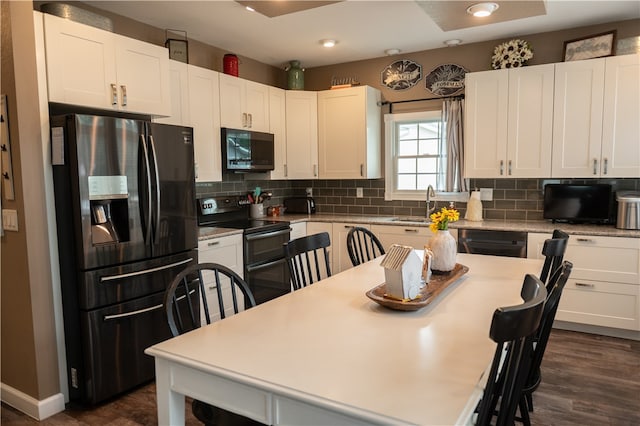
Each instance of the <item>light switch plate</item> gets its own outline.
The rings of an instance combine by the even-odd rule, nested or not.
[[[5,231],[18,231],[18,219],[16,210],[8,209],[2,209],[2,219],[3,227]]]
[[[356,190],[356,198],[363,198],[363,188],[361,187],[357,187]]]

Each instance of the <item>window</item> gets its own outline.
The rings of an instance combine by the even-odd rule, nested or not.
[[[423,200],[428,184],[437,190],[443,191],[445,185],[446,171],[446,138],[444,134],[446,126],[443,124],[441,110],[412,113],[385,114],[385,149],[386,167],[385,200]]]

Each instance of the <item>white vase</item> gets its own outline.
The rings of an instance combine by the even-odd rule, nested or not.
[[[454,237],[450,234],[449,230],[438,230],[429,243],[430,248],[433,253],[433,258],[431,267],[434,273],[443,273],[452,271],[456,265],[457,243]]]

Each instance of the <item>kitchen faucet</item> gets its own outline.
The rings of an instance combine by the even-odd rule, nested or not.
[[[433,203],[433,207],[431,207],[431,201],[432,197],[435,197],[435,193],[434,189],[432,185],[428,185],[428,187],[426,193],[426,217],[429,218],[430,214],[434,212],[436,208],[436,202],[434,199]]]

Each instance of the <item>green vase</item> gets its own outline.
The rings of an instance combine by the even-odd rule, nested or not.
[[[304,90],[304,70],[300,68],[300,61],[292,60],[290,63],[290,67],[288,70],[288,89],[293,90]]]

